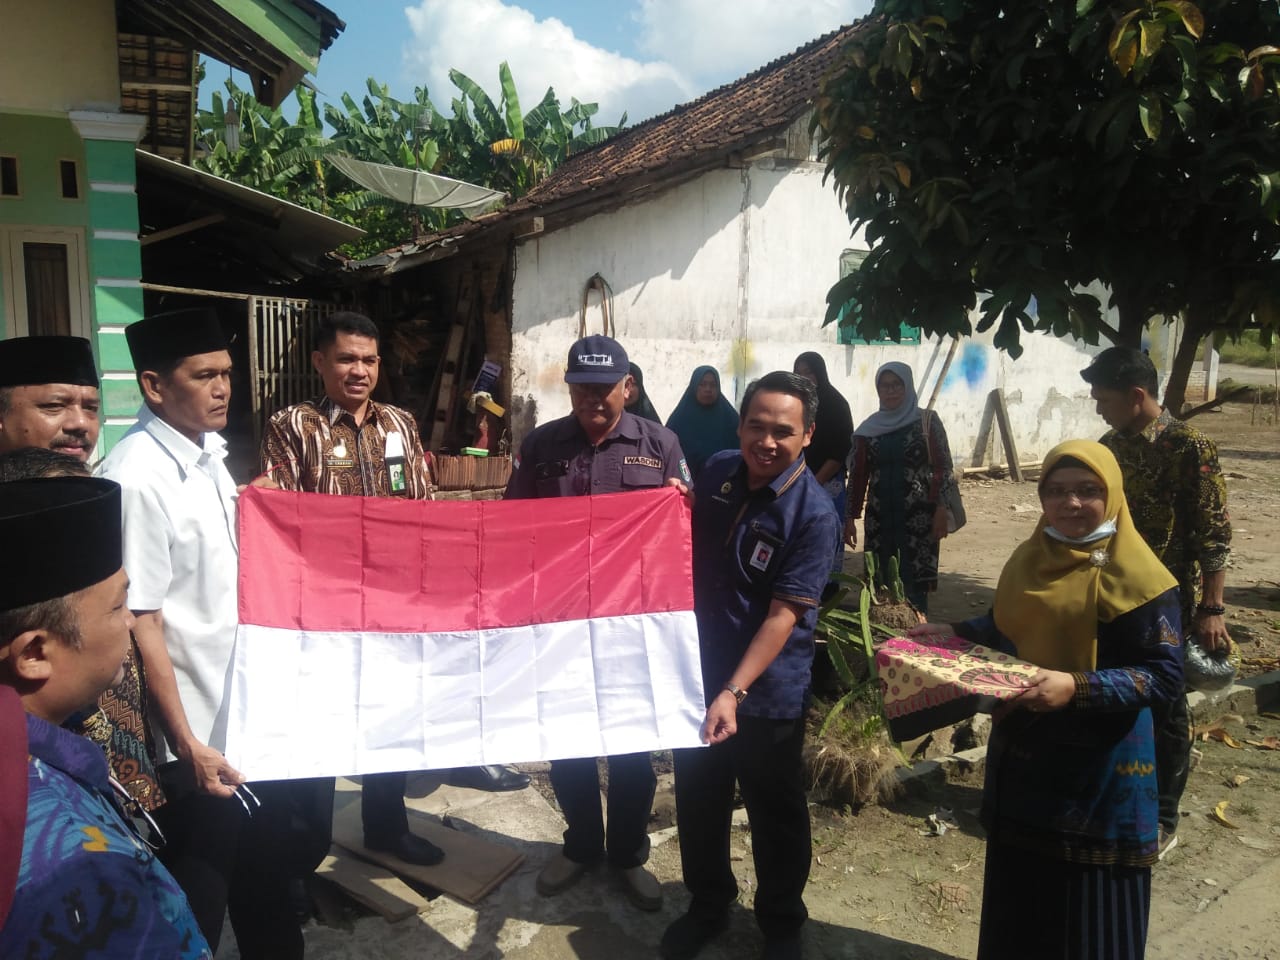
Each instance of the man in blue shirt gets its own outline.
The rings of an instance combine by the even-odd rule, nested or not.
[[[119,803],[129,795],[110,779],[106,758],[97,744],[59,727],[69,715],[91,703],[122,675],[134,619],[126,603],[128,580],[122,567],[121,490],[115,483],[84,476],[6,482],[0,495],[0,539],[12,548],[0,552],[0,725],[5,731],[0,748],[0,957],[209,958],[211,954],[181,889],[123,815]]]
[[[803,453],[811,440],[818,401],[814,384],[796,374],[776,371],[750,384],[744,396],[739,423],[741,450],[720,452],[708,461],[695,486],[692,528],[695,602],[708,707],[701,737],[710,747],[675,751],[676,801],[684,881],[693,898],[688,912],[668,927],[660,946],[666,960],[688,960],[724,929],[739,890],[730,865],[729,842],[735,780],[740,790],[751,826],[757,885],[754,910],[765,939],[765,960],[788,960],[801,957],[801,927],[808,915],[802,897],[809,873],[811,837],[801,757],[818,604],[841,531],[830,497],[807,468]]]

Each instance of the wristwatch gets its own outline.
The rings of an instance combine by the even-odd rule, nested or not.
[[[746,697],[748,692],[735,684],[729,681],[723,689],[731,693],[735,698],[736,703],[740,705]]]

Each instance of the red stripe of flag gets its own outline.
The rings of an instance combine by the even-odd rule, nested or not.
[[[401,633],[463,631],[645,613],[693,609],[688,501],[674,489],[586,497],[509,501],[411,501],[284,492],[250,487],[239,497],[239,602],[241,623],[303,630]]]

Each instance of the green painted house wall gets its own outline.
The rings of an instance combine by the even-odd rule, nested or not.
[[[94,318],[94,345],[102,377],[102,412],[104,419],[101,449],[106,452],[134,423],[141,399],[123,329],[144,315],[136,183],[135,137],[125,128],[114,130],[112,122],[81,119],[77,124],[84,139],[89,186],[90,234],[88,246],[89,277]]]
[[[143,316],[135,151],[136,135],[142,131],[142,118],[92,112],[51,115],[12,112],[0,114],[0,154],[17,158],[19,195],[0,199],[0,335],[13,336],[25,331],[25,322],[13,297],[22,265],[22,242],[49,239],[75,246],[74,266],[69,280],[81,313],[80,326],[75,332],[90,337],[103,379],[104,451],[126,430],[136,416],[140,399],[123,331],[125,326]],[[77,198],[63,198],[60,164],[71,159],[77,166]]]
[[[67,246],[74,326],[92,342],[100,371],[104,421],[99,453],[105,453],[133,423],[141,402],[123,329],[144,315],[135,150],[145,124],[144,117],[120,113],[120,83],[115,4],[104,0],[58,0],[25,5],[0,28],[0,154],[17,158],[20,196],[0,198],[0,339],[26,331],[25,309],[17,302],[24,287],[24,243],[61,243]],[[323,43],[321,23],[309,8],[288,0],[211,0],[307,72],[315,72]],[[60,160],[73,160],[77,166],[77,197],[62,198]]]
[[[87,187],[84,177],[85,145],[67,118],[0,113],[0,155],[17,157],[19,184],[21,195],[17,197],[0,197],[0,224],[67,226],[87,226],[90,216],[86,197]],[[75,160],[79,173],[80,198],[74,200],[62,199],[59,160]]]

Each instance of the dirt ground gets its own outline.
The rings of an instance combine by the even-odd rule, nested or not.
[[[983,834],[975,816],[980,801],[981,777],[975,772],[882,806],[866,806],[855,815],[814,807],[814,864],[807,896],[813,916],[821,920],[816,955],[900,958],[973,957],[982,897]],[[1214,740],[1196,744],[1202,754],[1185,793],[1179,845],[1155,871],[1151,956],[1224,958],[1238,955],[1260,957],[1278,946],[1241,943],[1233,920],[1219,920],[1221,929],[1198,932],[1207,952],[1195,952],[1189,933],[1164,945],[1159,932],[1177,930],[1189,917],[1205,928],[1217,917],[1207,907],[1274,857],[1280,842],[1280,753],[1244,744],[1239,750]],[[1234,540],[1226,593],[1229,629],[1243,650],[1246,675],[1276,668],[1280,633],[1280,426],[1265,422],[1247,405],[1196,417],[1196,425],[1216,440],[1227,481]],[[961,485],[970,523],[943,543],[939,591],[930,598],[930,620],[960,620],[988,609],[1002,562],[1033,528],[1040,513],[1034,483],[973,479]],[[1252,716],[1228,719],[1222,724],[1236,743],[1280,734],[1280,719]],[[950,809],[960,827],[939,837],[928,835],[924,819],[942,807]],[[1215,804],[1229,800],[1226,816],[1238,829],[1225,826],[1210,818]],[[1253,908],[1275,914],[1280,892]],[[749,857],[735,867],[748,883],[752,880]],[[1238,787],[1227,785],[1237,775],[1251,778]],[[858,570],[861,557],[850,555],[847,567]]]
[[[975,956],[982,892],[983,838],[976,816],[981,794],[981,773],[959,771],[944,783],[918,788],[885,805],[869,805],[854,813],[813,806],[814,862],[806,898],[814,921],[810,944],[811,957],[898,960],[937,960]],[[1241,921],[1241,911],[1275,917],[1280,899],[1274,877],[1243,906],[1218,902],[1260,870],[1273,869],[1280,846],[1280,752],[1248,745],[1280,734],[1280,717],[1228,715],[1221,723],[1238,749],[1217,740],[1196,743],[1201,754],[1184,795],[1179,844],[1155,870],[1149,957],[1219,960],[1235,957],[1280,957],[1280,942],[1268,942]],[[1216,440],[1227,482],[1235,542],[1226,591],[1229,630],[1242,647],[1246,676],[1276,669],[1280,638],[1280,427],[1263,421],[1249,405],[1197,416],[1195,424]],[[939,591],[930,597],[930,620],[961,620],[988,609],[1002,564],[1017,543],[1029,536],[1040,514],[1034,483],[972,478],[962,484],[969,524],[943,543]],[[757,936],[746,910],[734,924],[723,956],[753,955]],[[735,844],[743,859],[735,864],[746,907],[755,880],[749,850],[751,837],[744,827]],[[679,880],[678,849],[672,844],[658,848],[652,861],[661,880]],[[938,837],[926,829],[926,817],[947,807],[959,826]],[[1211,818],[1215,806],[1225,799],[1228,827]],[[861,556],[850,553],[845,568],[861,570]],[[1235,777],[1248,777],[1237,787],[1229,784]]]
[[[1192,422],[1217,442],[1221,464],[1228,483],[1228,504],[1233,526],[1232,562],[1225,593],[1229,629],[1250,662],[1241,673],[1250,675],[1276,668],[1275,658],[1280,651],[1280,426],[1265,422],[1266,407],[1257,412],[1248,405],[1228,405],[1224,413],[1205,413]],[[965,480],[961,489],[970,523],[943,542],[939,591],[930,597],[930,620],[951,621],[971,616],[989,607],[1001,566],[1014,547],[1032,531],[1040,513],[1034,482],[976,479]],[[851,555],[846,565],[851,571],[860,567],[860,555]]]
[[[854,810],[812,805],[814,860],[806,898],[811,916],[805,939],[811,960],[956,960],[975,956],[981,903],[984,843],[977,817],[982,774],[972,766],[952,763],[948,776],[920,781],[892,801]],[[1280,960],[1280,751],[1266,748],[1280,737],[1280,712],[1234,714],[1211,705],[1198,718],[1205,728],[1220,727],[1217,736],[1197,743],[1198,756],[1183,800],[1179,844],[1155,870],[1148,960]],[[318,960],[361,956],[624,960],[652,957],[663,928],[687,906],[672,815],[669,766],[660,766],[660,788],[651,825],[654,847],[650,863],[668,899],[661,914],[640,914],[592,887],[548,901],[533,893],[533,876],[557,845],[559,818],[538,800],[550,823],[525,868],[462,922],[469,934],[441,940],[449,916],[467,912],[442,897],[418,920],[389,926],[376,917],[356,923],[354,932],[312,927],[307,951]],[[1217,440],[1228,483],[1235,538],[1226,594],[1229,628],[1243,649],[1246,675],[1275,670],[1280,642],[1280,429],[1248,406],[1233,406],[1223,413],[1201,415],[1195,423]],[[959,620],[987,609],[1001,566],[1016,544],[1030,534],[1039,513],[1034,483],[971,479],[961,485],[970,523],[943,544],[940,590],[931,598],[931,620]],[[745,820],[733,837],[733,858],[742,896],[728,932],[700,956],[706,960],[733,960],[759,954],[759,935],[749,910],[756,882]],[[529,931],[517,946],[496,939],[514,926]],[[956,824],[941,834],[926,827],[931,814]],[[490,826],[499,834],[513,833],[512,812]],[[545,765],[529,765],[546,797]],[[847,570],[861,569],[860,555],[848,554]],[[523,916],[537,927],[513,923]]]

